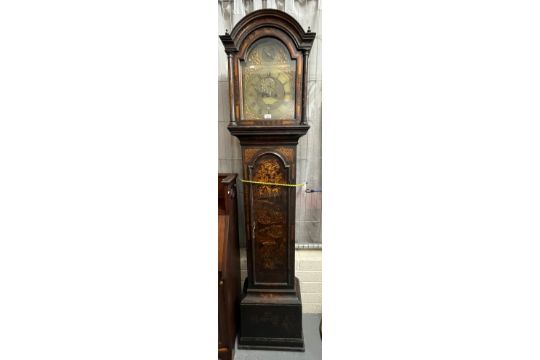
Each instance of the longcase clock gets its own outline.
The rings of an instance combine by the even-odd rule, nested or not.
[[[304,30],[292,16],[277,10],[266,9],[253,12],[244,17],[230,32],[220,36],[228,58],[230,121],[228,129],[232,135],[239,138],[242,152],[246,241],[248,273],[240,306],[240,328],[238,344],[240,348],[296,350],[304,351],[302,324],[302,307],[299,281],[295,276],[295,234],[296,154],[298,141],[309,129],[306,117],[308,56],[316,34]]]

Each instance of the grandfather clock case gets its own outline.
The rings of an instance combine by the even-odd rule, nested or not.
[[[277,10],[266,9],[252,12],[239,21],[230,33],[220,36],[228,58],[230,121],[227,130],[240,141],[242,155],[246,241],[248,276],[244,284],[240,310],[239,348],[304,351],[304,344],[302,326],[302,306],[299,280],[295,277],[295,241],[296,155],[298,141],[309,129],[307,122],[307,78],[309,53],[315,38],[315,33],[304,30],[292,16]]]

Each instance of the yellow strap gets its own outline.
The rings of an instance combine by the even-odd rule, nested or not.
[[[289,187],[298,187],[306,185],[304,184],[293,184],[277,183],[261,182],[257,181],[253,181],[245,180],[241,179],[241,182],[246,183],[256,184],[261,185],[282,186]]]

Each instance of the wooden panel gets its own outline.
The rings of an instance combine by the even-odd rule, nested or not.
[[[253,237],[252,241],[254,260],[254,284],[270,283],[286,285],[288,281],[288,243],[289,239],[288,232],[288,187],[265,185],[256,185],[252,186],[251,198],[252,214]],[[274,183],[289,183],[288,168],[280,157],[270,152],[257,158],[251,169],[250,179],[254,181]]]
[[[218,272],[221,273],[223,269],[224,255],[225,248],[226,242],[226,237],[229,233],[229,215],[218,215]]]

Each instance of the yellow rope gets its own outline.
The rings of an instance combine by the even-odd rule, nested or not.
[[[293,184],[277,183],[261,182],[257,181],[241,180],[241,182],[246,183],[256,184],[261,185],[282,186],[289,187],[296,187],[303,186],[306,184]]]

